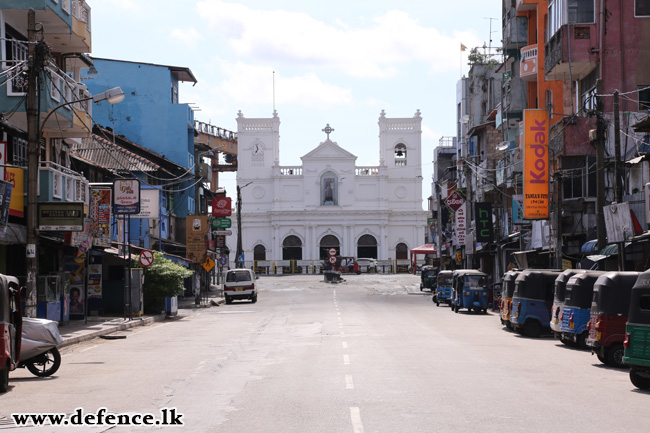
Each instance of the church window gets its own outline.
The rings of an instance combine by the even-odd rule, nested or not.
[[[321,178],[321,205],[338,205],[338,180],[336,174],[328,170]]]
[[[407,162],[406,158],[407,154],[406,146],[404,144],[400,143],[395,146],[395,166],[406,166]]]

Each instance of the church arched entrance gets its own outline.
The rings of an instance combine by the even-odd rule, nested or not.
[[[262,261],[266,260],[266,248],[262,245],[259,244],[254,247],[254,260],[257,261]]]
[[[298,237],[294,235],[290,235],[285,238],[282,245],[282,260],[302,260],[302,241]]]
[[[400,243],[396,245],[396,259],[399,260],[405,260],[409,259],[408,254],[408,246],[404,243]]]
[[[340,242],[336,236],[330,235],[325,235],[321,240],[319,246],[319,254],[321,260],[326,260],[330,257],[329,249],[334,248],[336,249],[338,255],[340,255]]]
[[[371,235],[367,234],[360,237],[357,244],[357,258],[371,258],[378,259],[377,248],[377,241],[375,237]]]

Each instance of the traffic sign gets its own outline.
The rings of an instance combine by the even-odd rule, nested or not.
[[[213,236],[227,236],[232,235],[232,231],[230,230],[213,230],[212,232]]]
[[[335,256],[330,256],[328,260],[329,260],[329,263],[334,264],[336,264],[337,260]]]
[[[221,255],[220,260],[220,262],[222,266],[227,264],[228,260],[228,256],[224,254],[225,255]]]
[[[231,219],[227,218],[214,218],[212,221],[212,228],[231,228],[232,223]]]
[[[239,263],[244,263],[244,254],[242,254],[238,256],[237,261]]]
[[[208,256],[201,264],[204,269],[208,272],[210,272],[215,265],[215,262]]]
[[[139,261],[140,263],[143,267],[147,267],[153,264],[154,259],[154,255],[152,251],[150,250],[143,250],[140,255],[139,257]]]
[[[329,255],[332,256],[336,256],[337,250],[334,248],[330,248],[328,251]]]

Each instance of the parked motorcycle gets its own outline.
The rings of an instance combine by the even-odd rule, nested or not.
[[[59,333],[57,322],[47,319],[23,317],[22,328],[22,340],[20,356],[18,367],[25,367],[33,374],[40,377],[46,377],[52,375],[59,369],[61,362],[61,356],[56,346],[64,342]]]

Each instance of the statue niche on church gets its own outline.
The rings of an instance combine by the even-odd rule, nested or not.
[[[337,205],[337,198],[336,177],[333,173],[329,172],[323,176],[321,184],[322,188],[321,195],[321,201],[322,205]]]

